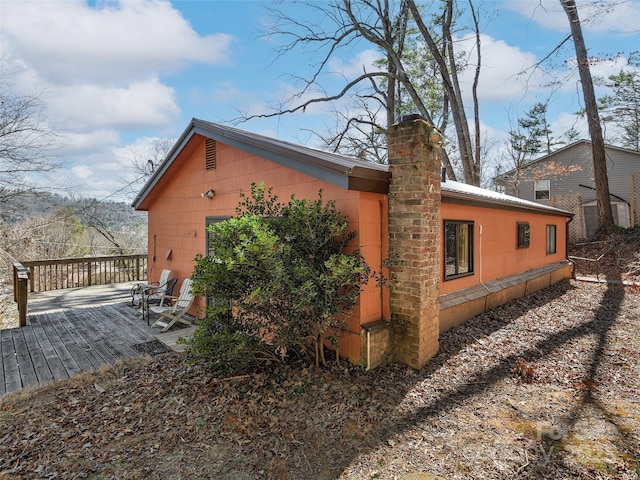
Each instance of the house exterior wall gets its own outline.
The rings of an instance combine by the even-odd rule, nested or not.
[[[207,217],[226,217],[235,215],[241,192],[248,194],[252,183],[264,182],[282,202],[287,202],[292,194],[299,198],[317,198],[320,189],[324,200],[334,200],[339,211],[348,217],[350,229],[359,232],[353,244],[359,247],[371,269],[379,272],[382,260],[387,254],[387,196],[383,194],[349,191],[310,176],[221,143],[216,143],[216,168],[211,170],[205,170],[205,139],[196,134],[179,155],[151,193],[145,204],[148,210],[149,254],[150,279],[155,279],[165,267],[171,269],[179,279],[179,283],[193,272],[195,254],[206,252],[206,237],[205,226]],[[361,324],[388,317],[388,297],[376,285],[372,279],[364,288],[358,304],[348,321],[349,328],[341,340],[340,355],[356,363],[362,363]],[[198,299],[198,303],[192,310],[193,315],[202,316],[203,299]],[[210,189],[215,191],[212,199],[203,198],[200,194]]]
[[[550,179],[550,195],[572,193],[580,193],[585,204],[596,199],[595,190],[579,186],[584,185],[595,188],[595,182],[593,174],[593,164],[591,152],[591,144],[587,142],[580,142],[548,156],[543,160],[535,162],[524,170],[524,177],[520,184],[517,197],[534,201],[534,179]],[[610,194],[620,197],[626,201],[630,201],[630,188],[629,179],[632,173],[640,172],[640,153],[615,148],[605,147],[606,154]],[[565,174],[555,174],[554,166],[564,168],[568,167],[576,169]]]
[[[445,294],[497,279],[514,275],[551,263],[558,262],[566,259],[566,218],[561,216],[516,210],[501,209],[451,203],[443,199],[442,208],[442,221],[451,220],[474,221],[473,236],[473,274],[445,281],[444,267],[440,267],[440,294]],[[530,245],[526,248],[517,248],[517,225],[520,221],[530,225]],[[556,225],[556,253],[547,255],[546,232],[546,225]],[[443,252],[445,238],[441,238],[441,248]]]
[[[594,235],[597,225],[597,213],[594,207],[587,211],[584,206],[595,205],[596,198],[592,156],[590,142],[582,141],[544,157],[524,169],[520,175],[521,179],[517,192],[519,198],[535,201],[549,205],[555,205],[554,197],[558,196],[563,197],[570,194],[580,195],[582,202],[582,211],[579,219],[575,219],[570,237],[571,243]],[[634,226],[633,210],[637,209],[630,179],[634,173],[640,173],[640,153],[613,147],[605,146],[610,194],[614,216],[617,225],[625,227]],[[535,200],[534,185],[536,180],[550,180],[550,200]]]
[[[491,299],[483,301],[483,309],[508,295],[500,290],[511,289],[512,276],[532,274],[525,285],[549,284],[556,269],[553,265],[566,259],[566,218],[561,212],[547,213],[485,198],[483,194],[457,196],[441,189],[439,144],[432,142],[433,128],[421,119],[391,127],[389,141],[391,182],[388,194],[347,190],[315,176],[281,165],[271,150],[272,161],[217,141],[215,169],[206,169],[206,138],[196,133],[190,136],[146,187],[137,208],[148,211],[150,279],[155,280],[162,269],[169,268],[181,280],[192,274],[196,253],[206,253],[206,221],[234,216],[242,192],[248,195],[252,183],[264,182],[281,201],[287,201],[292,194],[299,198],[317,198],[319,190],[323,191],[323,200],[334,200],[338,210],[348,217],[350,228],[358,232],[355,243],[372,269],[391,279],[391,288],[378,288],[374,278],[364,288],[345,330],[340,332],[340,356],[372,368],[392,359],[418,369],[438,351],[438,337],[442,325],[440,298],[453,293],[463,299],[449,309],[445,324],[452,325],[473,307],[467,299],[467,291],[475,287],[484,291],[486,282],[497,281],[508,286],[498,288]],[[446,220],[473,221],[473,273],[445,281],[443,224]],[[530,228],[530,246],[517,249],[517,222],[527,222]],[[556,225],[556,253],[546,254],[546,225]],[[391,269],[382,268],[391,250],[392,256]],[[211,188],[215,192],[211,200],[200,195]],[[191,312],[201,317],[202,300]]]

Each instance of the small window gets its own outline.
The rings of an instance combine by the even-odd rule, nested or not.
[[[545,200],[550,199],[550,180],[539,180],[534,182],[535,200]]]
[[[216,141],[211,139],[206,139],[205,154],[205,166],[206,170],[214,170],[216,167]]]
[[[530,245],[530,227],[529,223],[521,222],[517,222],[517,248],[528,248]]]
[[[444,255],[445,259],[444,265],[445,271],[445,280],[473,274],[473,236],[474,226],[473,222],[455,221],[445,221],[444,225],[445,239],[444,243],[445,249]]]
[[[546,225],[546,254],[556,254],[556,225]]]

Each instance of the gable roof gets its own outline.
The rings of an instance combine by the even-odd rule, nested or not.
[[[345,189],[381,193],[386,193],[391,176],[387,166],[291,143],[226,126],[194,118],[162,162],[138,194],[132,205],[137,209],[175,160],[178,155],[191,139],[196,135],[212,139],[320,179]]]
[[[527,169],[549,160],[561,153],[565,151],[581,145],[586,148],[591,148],[591,140],[582,139],[577,141],[536,159],[522,166],[521,170]],[[605,144],[605,150],[615,150],[626,153],[638,155],[639,160],[640,162],[640,152],[611,145]],[[516,168],[495,177],[494,182],[498,183],[505,180],[516,172]]]
[[[379,164],[295,144],[226,126],[194,118],[169,152],[164,160],[138,194],[132,204],[134,208],[138,209],[192,138],[197,135],[212,139],[328,182],[345,189],[387,194],[391,175],[388,165]],[[495,207],[500,206],[570,216],[569,212],[477,187],[448,180],[441,183],[441,195],[454,201],[463,201]]]

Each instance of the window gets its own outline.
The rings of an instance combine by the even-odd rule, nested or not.
[[[556,225],[546,225],[546,254],[552,254],[556,253]]]
[[[537,200],[543,200],[550,199],[550,180],[539,180],[534,182],[534,187],[535,197],[533,197]]]
[[[206,139],[205,152],[205,166],[206,170],[214,170],[216,167],[216,141],[211,139]]]
[[[529,223],[523,222],[517,222],[517,248],[528,248],[530,245],[530,227]]]
[[[444,221],[445,242],[445,250],[444,254],[445,258],[445,280],[473,274],[473,236],[474,226],[473,222],[463,221]]]

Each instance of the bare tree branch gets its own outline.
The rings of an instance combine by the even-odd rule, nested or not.
[[[54,140],[55,136],[44,120],[44,107],[39,96],[29,96],[21,95],[12,89],[7,75],[3,74],[0,78],[0,201],[29,190],[30,186],[26,178],[26,174],[38,174],[51,171],[59,167],[59,162],[55,160],[49,152]]]

